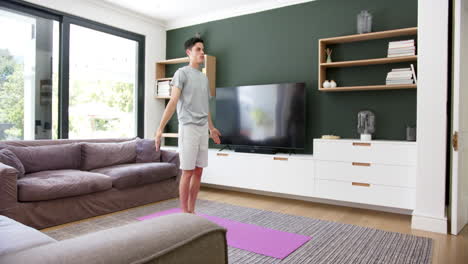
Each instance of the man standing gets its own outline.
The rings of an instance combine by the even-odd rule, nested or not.
[[[184,45],[186,53],[190,60],[189,65],[179,68],[174,75],[171,84],[172,87],[171,98],[164,112],[158,129],[155,138],[156,149],[159,150],[160,146],[162,133],[168,121],[172,116],[177,106],[177,112],[179,124],[178,141],[180,161],[180,167],[183,171],[179,187],[181,209],[186,213],[194,213],[196,199],[199,191],[201,178],[203,170],[208,164],[208,130],[211,137],[217,145],[220,143],[220,133],[213,125],[209,108],[209,101],[210,91],[208,78],[199,70],[200,64],[204,62],[204,43],[201,38],[195,37],[186,41]]]

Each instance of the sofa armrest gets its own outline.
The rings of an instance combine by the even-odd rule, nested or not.
[[[22,251],[0,258],[1,263],[65,263],[70,264],[87,263],[91,264],[104,263],[165,263],[169,264],[182,263],[202,263],[206,264],[215,263],[228,263],[227,252],[226,233],[225,229],[203,218],[190,214],[180,214],[163,216],[153,219],[105,230],[58,242],[44,245]]]
[[[161,162],[166,162],[175,164],[176,167],[179,168],[179,172],[177,176],[177,182],[179,182],[181,176],[180,163],[179,153],[175,151],[163,150],[161,148]]]
[[[0,212],[17,206],[18,197],[17,196],[17,183],[18,171],[14,168],[10,166],[4,164],[0,162]]]

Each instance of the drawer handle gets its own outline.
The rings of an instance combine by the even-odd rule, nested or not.
[[[228,156],[228,154],[226,153],[217,153],[217,156]]]
[[[355,186],[370,187],[370,184],[366,183],[352,182],[352,185]]]
[[[371,143],[367,143],[357,142],[353,142],[352,145],[355,146],[366,146],[370,147],[371,145]]]
[[[352,165],[355,166],[361,166],[370,167],[371,165],[371,163],[354,162],[352,162]]]
[[[277,160],[284,161],[288,161],[288,158],[280,157],[275,157],[272,159]]]

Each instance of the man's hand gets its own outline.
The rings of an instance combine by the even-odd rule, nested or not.
[[[222,135],[221,134],[218,129],[217,129],[213,127],[214,128],[210,129],[210,136],[216,144],[220,144],[220,138],[218,138]]]
[[[155,143],[156,151],[159,151],[161,144],[162,130],[160,130],[158,129],[155,136]]]

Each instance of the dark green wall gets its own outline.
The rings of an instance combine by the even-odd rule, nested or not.
[[[369,10],[373,16],[373,31],[379,31],[417,26],[417,0],[318,0],[311,2],[202,24],[168,31],[167,36],[167,59],[186,56],[182,45],[185,40],[200,32],[205,42],[206,53],[217,57],[217,87],[288,82],[305,82],[307,89],[307,106],[306,153],[312,153],[312,140],[324,134],[335,134],[345,138],[357,138],[356,123],[357,112],[364,109],[370,109],[376,113],[376,126],[375,139],[405,140],[406,125],[416,125],[416,90],[371,91],[327,93],[318,91],[317,83],[318,75],[318,39],[352,34],[356,34],[356,15],[363,9]],[[387,71],[399,67],[409,67],[408,62],[399,64],[366,66],[334,69],[329,71],[327,79],[334,79],[341,86],[349,85],[384,84]],[[333,47],[333,60],[345,60],[386,57],[388,41],[393,39],[388,39],[337,45]],[[175,117],[168,128],[174,131],[176,126]],[[167,73],[172,74],[176,68],[172,67]],[[212,103],[212,114],[215,108]],[[413,37],[395,38],[408,39]]]

